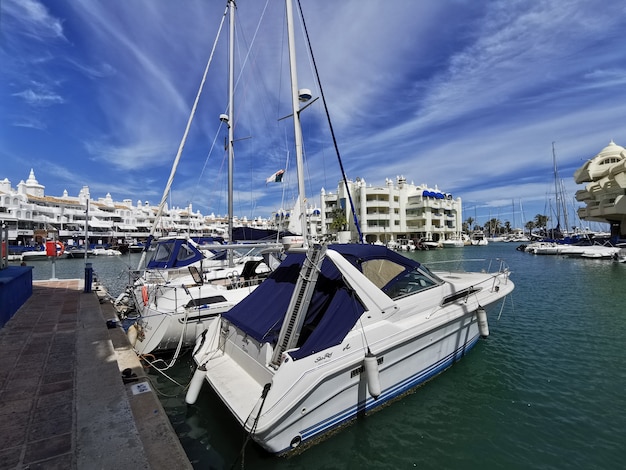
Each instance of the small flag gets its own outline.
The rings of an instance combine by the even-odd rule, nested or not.
[[[268,183],[277,182],[281,182],[285,171],[281,169],[266,179],[266,184]]]

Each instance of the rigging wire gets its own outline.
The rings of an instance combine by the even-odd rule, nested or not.
[[[310,39],[304,18],[303,11],[301,5],[300,0],[297,0],[298,6],[300,13],[304,31],[306,38],[318,85],[320,88],[320,93],[326,114],[333,142],[342,174],[342,178],[348,195],[354,221],[358,234],[360,243],[363,243],[363,236],[358,219],[351,193],[348,186],[347,179],[340,154],[336,138],[330,117],[330,115],[320,79],[318,70],[313,53]]]
[[[154,235],[159,220],[162,214],[165,203],[170,192],[171,188],[178,164],[184,148],[187,138],[198,104],[214,54],[219,36],[221,30],[228,12],[228,5],[222,17],[218,30],[218,34],[215,40],[195,99],[188,120],[184,133],[182,138],[165,188],[155,217],[155,221],[151,228],[150,237]],[[144,250],[139,263],[139,269],[145,262],[147,250]]]
[[[235,82],[235,89],[238,89],[242,78],[243,72],[251,56],[252,47],[256,41],[260,28],[267,11],[269,0],[267,0],[256,27],[251,41],[247,47],[247,52],[241,61],[241,67]],[[200,173],[196,185],[196,189],[200,187],[201,181],[207,167],[210,158],[216,146],[216,144],[223,128],[223,124],[220,120],[220,124],[216,132]],[[222,26],[228,11],[228,7],[222,19],[212,51],[211,55],[212,57],[222,30]],[[244,28],[239,28],[240,34],[242,37],[242,41],[237,41],[238,44],[242,42],[248,44],[244,34],[243,33]],[[223,169],[226,159],[224,158],[218,174],[223,175]],[[228,104],[224,109],[223,114],[228,114]],[[216,181],[221,178],[214,178],[211,180]],[[235,124],[237,120],[237,116],[234,116]],[[198,193],[198,191],[194,191],[194,195]],[[239,25],[239,20],[237,17],[237,21]],[[209,203],[206,207],[210,207]]]

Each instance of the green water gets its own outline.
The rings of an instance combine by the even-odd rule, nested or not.
[[[486,246],[419,252],[410,255],[436,269],[448,266],[437,262],[450,259],[504,258],[511,269],[516,288],[505,304],[500,320],[490,318],[491,337],[480,341],[467,357],[413,393],[370,416],[358,420],[322,442],[291,458],[269,457],[250,442],[245,449],[243,468],[302,469],[379,469],[411,468],[432,469],[623,469],[626,458],[626,373],[623,362],[626,339],[626,264],[602,260],[578,259],[532,255],[514,250],[517,245],[501,243]],[[161,377],[153,375],[153,383],[160,391],[163,404],[194,466],[199,469],[242,468],[241,453],[244,436],[209,387],[203,387],[197,406],[184,405],[184,392]],[[111,285],[124,281],[123,269],[130,259],[94,261],[94,268],[102,282]],[[190,379],[192,364],[186,356],[170,371],[182,384]],[[466,262],[466,269],[472,269],[472,262]]]

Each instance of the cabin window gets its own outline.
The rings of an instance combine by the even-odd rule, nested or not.
[[[165,262],[169,260],[172,251],[175,243],[171,243],[162,243],[158,244],[154,254],[152,260],[156,262]]]
[[[184,261],[192,258],[196,256],[195,252],[186,244],[182,244],[184,245],[181,245],[179,250],[177,254],[177,260],[180,261]]]

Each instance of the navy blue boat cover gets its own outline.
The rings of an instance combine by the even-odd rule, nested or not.
[[[280,231],[265,229],[260,229],[248,227],[236,227],[232,229],[233,233],[233,240],[240,241],[267,241],[278,240],[284,236],[294,235],[287,231]]]
[[[147,269],[157,269],[180,268],[190,265],[204,258],[203,254],[194,246],[183,239],[164,239],[157,242],[154,254],[146,266]]]
[[[344,282],[339,271],[329,259],[324,259],[318,281],[302,329],[299,344],[299,349],[290,353],[295,360],[318,352],[340,343],[355,324],[364,311],[364,307]],[[227,312],[223,314],[224,318],[258,341],[276,343],[300,270],[305,258],[304,253],[293,253],[288,255],[278,268],[249,295]],[[384,291],[407,272],[420,267],[418,263],[382,246],[362,244],[338,244],[328,246],[341,254],[360,271],[362,262],[378,259],[387,259],[406,268],[383,288]]]

